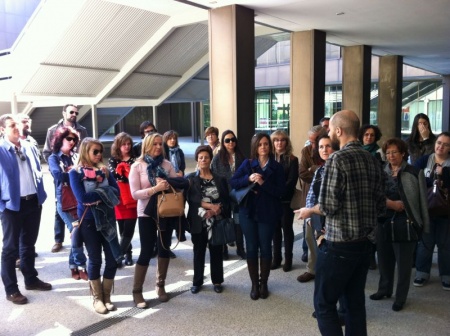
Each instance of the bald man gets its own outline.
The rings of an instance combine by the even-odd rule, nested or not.
[[[359,118],[353,111],[346,110],[336,113],[330,120],[330,136],[333,145],[338,145],[340,150],[332,154],[325,164],[323,179],[317,205],[312,208],[302,208],[296,211],[299,219],[309,218],[313,213],[325,216],[325,238],[319,247],[316,265],[314,304],[319,328],[322,335],[343,335],[338,316],[336,305],[341,295],[346,307],[346,322],[345,329],[346,335],[367,336],[365,301],[364,290],[369,267],[372,244],[368,239],[377,224],[376,218],[386,211],[386,203],[384,192],[384,176],[380,165],[372,155],[363,149],[357,137],[360,124]]]

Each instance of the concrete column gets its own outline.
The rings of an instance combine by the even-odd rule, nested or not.
[[[450,75],[445,75],[447,76],[443,76],[443,96],[442,115],[442,131],[449,131],[450,129]]]
[[[291,34],[291,72],[290,95],[290,136],[294,149],[295,156],[299,156],[302,149],[307,138],[307,132],[313,125],[318,124],[320,119],[324,116],[325,108],[324,93],[325,95],[325,65],[326,35],[324,32],[316,30],[296,32]]]
[[[371,73],[371,47],[362,45],[357,46],[343,47],[343,74],[342,97],[342,108],[346,110],[352,110],[358,115],[363,125],[370,122],[370,95]]]
[[[95,105],[91,105],[91,109],[92,127],[92,137],[96,139],[98,139],[99,135],[98,124],[98,119],[97,106]]]
[[[254,133],[255,125],[255,76],[254,72],[255,64],[254,29],[254,11],[238,5],[233,5],[209,10],[209,41],[210,91],[211,125],[219,128],[219,132],[229,129],[235,131],[239,139],[240,146],[246,155],[249,155],[250,141]]]
[[[403,57],[401,56],[391,55],[393,56],[383,56],[379,58],[379,88],[378,111],[378,124],[383,135],[383,139],[387,139],[393,137],[401,137],[401,122],[400,122],[402,107],[402,95]]]

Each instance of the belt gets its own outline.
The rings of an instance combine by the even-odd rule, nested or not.
[[[21,196],[20,199],[23,200],[31,200],[37,197],[37,196],[36,192],[35,194],[25,195],[27,196]]]

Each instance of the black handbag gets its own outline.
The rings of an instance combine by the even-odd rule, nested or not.
[[[418,241],[420,237],[421,231],[418,225],[413,222],[406,216],[397,216],[396,212],[391,219],[387,219],[384,223],[385,237],[386,240],[392,242],[411,242]]]
[[[235,224],[233,218],[224,218],[219,220],[214,221],[211,227],[212,234],[210,240],[210,245],[224,245],[236,241],[235,228]]]
[[[428,209],[430,216],[434,217],[437,216],[449,216],[450,212],[450,205],[448,199],[448,189],[440,187],[442,181],[438,178],[433,181],[433,186],[429,188],[427,193]]]
[[[253,183],[243,188],[237,189],[232,189],[230,193],[230,197],[233,201],[239,205],[244,202],[245,199],[248,194],[253,188],[255,185],[255,183]]]

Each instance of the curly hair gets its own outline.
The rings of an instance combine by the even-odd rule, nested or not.
[[[67,136],[71,135],[75,138],[74,145],[73,149],[74,148],[78,145],[79,140],[79,136],[77,131],[72,127],[68,126],[64,126],[57,129],[56,129],[53,140],[53,153],[58,153],[63,145],[63,141]]]
[[[375,134],[375,142],[377,142],[381,139],[382,135],[382,134],[378,126],[367,124],[366,124],[362,126],[361,127],[359,131],[358,138],[361,143],[363,143],[363,139],[365,132],[369,129],[373,129]]]
[[[133,141],[131,137],[128,133],[124,132],[121,132],[115,136],[113,143],[111,147],[111,156],[115,159],[122,159],[121,146],[126,144],[128,141],[131,144],[129,153],[130,157],[134,157],[132,149]]]
[[[399,152],[403,154],[403,160],[407,160],[409,155],[408,150],[408,148],[406,142],[399,138],[391,138],[387,140],[383,143],[382,150],[385,155],[386,155],[387,148],[390,146],[396,146]]]

